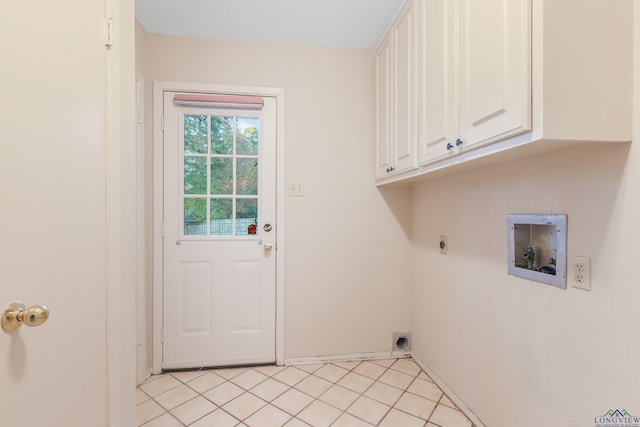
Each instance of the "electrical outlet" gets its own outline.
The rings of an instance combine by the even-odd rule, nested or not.
[[[439,246],[441,255],[442,254],[447,254],[448,246],[447,240],[447,236],[440,236]]]
[[[590,258],[578,256],[571,256],[569,260],[569,272],[568,277],[572,287],[589,291],[591,291],[591,269]]]

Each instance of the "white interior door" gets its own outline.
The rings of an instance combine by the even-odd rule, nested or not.
[[[106,270],[105,93],[104,1],[64,0],[57,2],[4,2],[0,16],[0,50],[3,56],[0,71],[0,193],[2,207],[0,213],[0,310],[13,300],[21,300],[28,306],[39,304],[47,306],[51,312],[49,320],[39,327],[22,327],[11,333],[0,330],[0,425],[59,426],[72,427],[107,426],[107,363]]]
[[[228,104],[217,106],[185,106],[174,103],[175,92],[164,92],[164,198],[163,345],[162,369],[266,363],[275,363],[276,283],[275,279],[276,263],[276,98],[265,97],[263,109],[229,108]]]

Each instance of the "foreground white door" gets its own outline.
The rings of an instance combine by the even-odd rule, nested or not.
[[[14,300],[21,300],[28,306],[38,304],[47,305],[51,312],[49,320],[38,328],[22,327],[10,334],[0,329],[0,426],[101,427],[107,425],[107,287],[105,144],[105,91],[104,0],[64,0],[59,1],[4,2],[0,16],[0,100],[0,309]]]
[[[276,99],[265,96],[263,109],[230,108],[228,103],[193,106],[178,105],[175,101],[176,92],[164,92],[164,229],[163,346],[162,369],[168,369],[266,363],[275,363],[276,274]]]

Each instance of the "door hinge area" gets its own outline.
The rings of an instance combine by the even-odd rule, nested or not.
[[[112,47],[113,45],[113,33],[114,19],[110,17],[106,19],[105,24],[105,46],[108,47]]]
[[[164,238],[164,222],[161,222],[160,227],[160,237],[163,238]]]
[[[161,328],[160,335],[160,343],[163,344],[164,344],[164,328]]]

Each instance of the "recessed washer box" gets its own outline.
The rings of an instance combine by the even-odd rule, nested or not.
[[[567,219],[566,215],[517,214],[519,215],[508,215],[508,273],[512,275],[566,289],[566,265]]]

